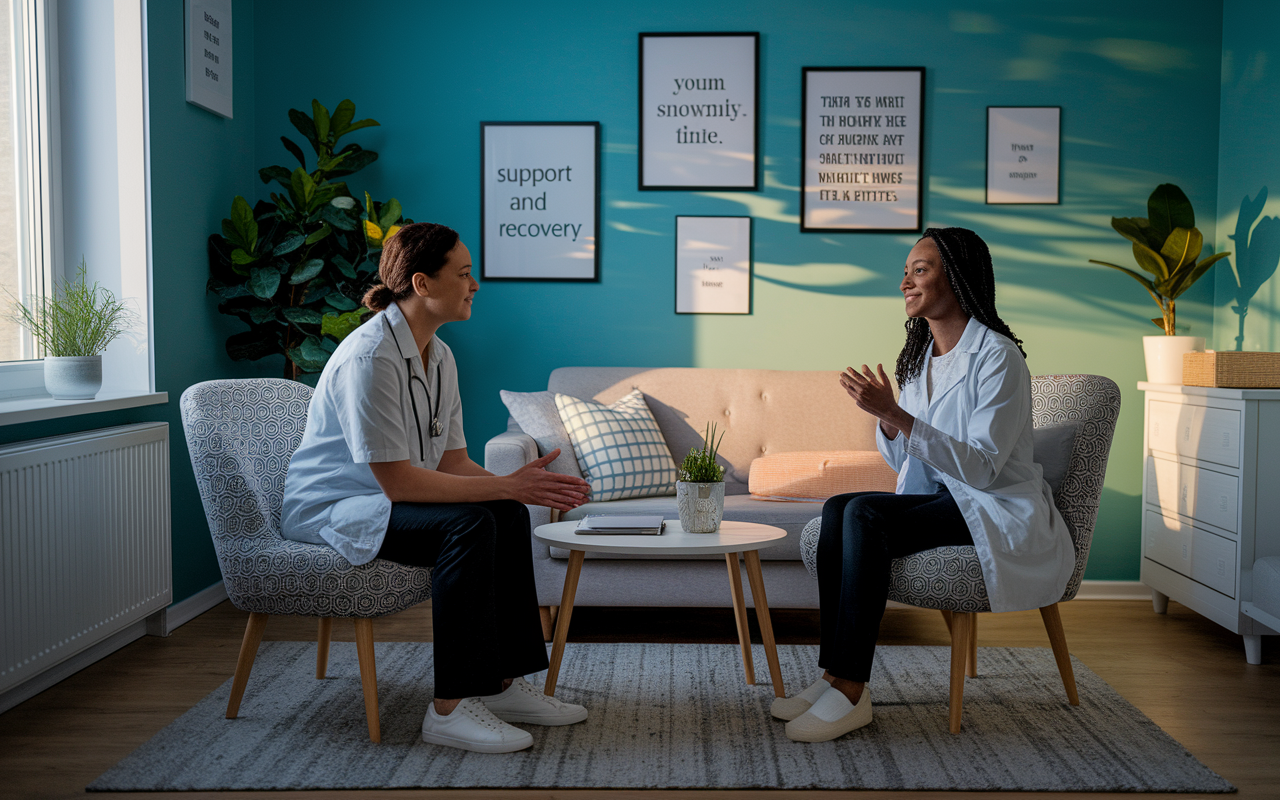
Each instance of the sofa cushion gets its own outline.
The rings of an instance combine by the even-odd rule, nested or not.
[[[745,493],[744,485],[726,482],[726,491],[724,519],[772,525],[787,530],[787,538],[778,544],[759,551],[762,560],[800,560],[799,533],[809,520],[822,513],[822,502],[780,503],[758,500]],[[567,520],[579,519],[588,514],[660,514],[666,519],[678,519],[675,496],[631,499],[600,503],[592,502],[564,514],[560,519]],[[661,556],[633,556],[591,552],[585,558],[652,560],[694,559],[699,560],[723,560],[723,555]],[[568,549],[552,547],[549,552],[553,558],[568,559]]]
[[[1074,423],[1065,423],[1057,425],[1033,428],[1033,459],[1042,467],[1044,479],[1048,484],[1056,498],[1069,466],[1075,439],[1079,426]]]
[[[553,393],[548,391],[523,393],[500,390],[500,396],[517,425],[537,443],[539,456],[544,456],[559,448],[561,454],[546,467],[549,471],[581,478],[582,474],[571,442],[560,416]]]
[[[674,494],[677,469],[667,445],[640,391],[635,390],[609,406],[557,393],[555,401],[584,477],[590,483],[592,500],[598,502],[630,498]]]
[[[833,496],[850,492],[873,491],[893,492],[896,487],[897,473],[885,462],[879,451],[801,451],[763,456],[752,461],[749,480],[750,493],[759,499],[778,501],[802,501],[825,500]]]

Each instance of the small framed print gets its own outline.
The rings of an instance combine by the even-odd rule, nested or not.
[[[917,232],[921,230],[924,67],[807,67],[802,69],[802,127],[801,232]]]
[[[986,204],[1060,204],[1060,151],[1061,107],[987,107],[987,179]]]
[[[600,259],[599,122],[481,122],[481,227],[480,272],[483,280],[598,281]]]
[[[233,119],[232,0],[186,0],[184,17],[186,61],[186,101],[226,119]]]
[[[758,101],[759,33],[640,33],[639,38],[639,190],[758,190]]]
[[[676,314],[750,314],[752,310],[752,221],[750,217],[676,216],[676,272],[675,310]]]

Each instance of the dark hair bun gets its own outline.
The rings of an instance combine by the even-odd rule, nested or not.
[[[386,309],[396,298],[395,293],[387,286],[383,284],[379,284],[372,287],[365,295],[363,299],[363,304],[374,312],[378,312]]]

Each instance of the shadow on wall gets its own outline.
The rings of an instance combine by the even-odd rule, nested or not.
[[[1280,217],[1259,217],[1267,201],[1268,189],[1264,185],[1253,200],[1246,195],[1242,200],[1234,234],[1228,236],[1233,240],[1236,257],[1231,263],[1236,284],[1235,303],[1231,310],[1238,315],[1238,330],[1235,351],[1243,350],[1245,320],[1249,310],[1249,304],[1262,285],[1273,276],[1280,262]]]

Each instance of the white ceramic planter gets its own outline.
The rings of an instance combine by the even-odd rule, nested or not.
[[[101,355],[80,357],[48,357],[43,358],[44,380],[46,389],[55,400],[85,400],[95,398],[102,386],[102,368]]]
[[[1183,383],[1182,371],[1184,354],[1190,352],[1202,352],[1205,348],[1205,338],[1194,336],[1177,336],[1156,335],[1143,337],[1145,362],[1148,382],[1160,384],[1179,385]]]
[[[713,533],[718,530],[723,516],[725,486],[723,482],[707,483],[692,483],[676,481],[677,509],[683,531],[690,533]]]

